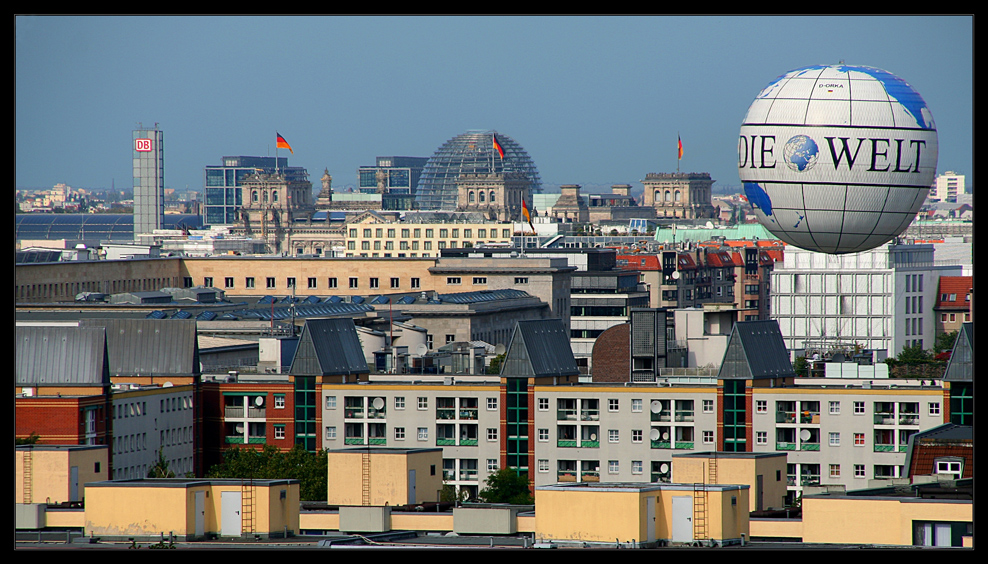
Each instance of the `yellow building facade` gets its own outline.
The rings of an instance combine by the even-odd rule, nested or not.
[[[327,503],[331,505],[352,506],[391,506],[420,503],[424,501],[436,501],[443,487],[442,472],[442,448],[406,449],[372,448],[355,448],[328,451]]]
[[[22,445],[15,447],[15,503],[62,503],[72,501],[82,501],[85,497],[85,485],[90,482],[108,479],[108,447],[104,445]]]
[[[749,511],[784,508],[787,491],[787,455],[783,452],[752,453],[746,452],[697,452],[699,453],[674,454],[672,460],[673,475],[678,483],[723,484],[744,484],[750,487]]]

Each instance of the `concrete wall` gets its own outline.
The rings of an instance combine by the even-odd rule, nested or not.
[[[454,521],[454,532],[461,534],[484,534],[511,535],[518,532],[516,519],[519,508],[503,507],[496,507],[492,508],[457,508],[453,509]]]

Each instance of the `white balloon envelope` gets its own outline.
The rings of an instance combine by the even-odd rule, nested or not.
[[[890,241],[907,229],[925,200],[935,175],[938,157],[937,130],[925,101],[908,83],[888,72],[877,68],[839,64],[807,67],[790,71],[770,83],[751,103],[741,127],[738,146],[739,172],[747,198],[760,222],[780,240],[801,248],[832,254],[842,254],[869,250]]]

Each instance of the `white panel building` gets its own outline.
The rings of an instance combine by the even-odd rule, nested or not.
[[[929,244],[890,244],[869,251],[843,255],[833,255],[809,251],[790,246],[786,248],[784,263],[775,265],[771,285],[771,316],[778,321],[787,347],[791,350],[801,350],[814,341],[837,340],[877,351],[875,361],[899,354],[904,346],[920,344],[925,348],[932,347],[935,336],[933,305],[939,276],[960,276],[962,266],[934,260],[934,246]]]
[[[958,202],[958,196],[966,193],[965,184],[965,176],[952,171],[948,171],[943,174],[937,176],[928,197],[931,200],[946,202]]]

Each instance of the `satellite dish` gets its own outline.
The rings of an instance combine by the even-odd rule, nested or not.
[[[421,356],[425,355],[428,351],[428,347],[427,345],[423,343],[418,343],[415,348],[415,352],[417,356]]]
[[[503,343],[499,343],[495,345],[495,354],[498,355],[504,354],[506,351],[506,347]]]
[[[667,463],[662,463],[660,466],[660,472],[663,473],[667,473],[669,469],[669,467]]]
[[[662,433],[662,438],[663,440],[667,440],[669,438],[669,434],[668,431]]]
[[[706,229],[713,229],[713,224],[711,221],[707,221],[705,225]]]
[[[679,271],[677,270],[678,271],[673,271],[672,275],[671,275],[673,279],[679,279],[680,275]]]
[[[237,433],[242,433],[244,429],[244,428],[242,424],[238,424],[235,428]]]
[[[168,388],[173,386],[172,382],[168,381],[162,384],[163,389],[164,388]]]
[[[263,406],[264,402],[264,397],[262,396],[256,396],[254,401],[255,405],[259,407]]]
[[[380,410],[384,408],[385,404],[384,399],[380,397],[378,397],[373,399],[372,404],[375,409]]]
[[[654,428],[650,431],[650,439],[654,441],[659,439],[660,437],[660,433],[658,429]]]
[[[809,430],[807,429],[803,429],[800,433],[800,437],[802,441],[806,441],[810,439],[811,434]]]
[[[592,433],[590,436],[590,440],[593,441],[597,439],[597,438],[596,434]]]
[[[657,400],[653,400],[650,404],[650,409],[652,413],[657,413],[655,414],[661,413],[662,409],[661,402]]]

